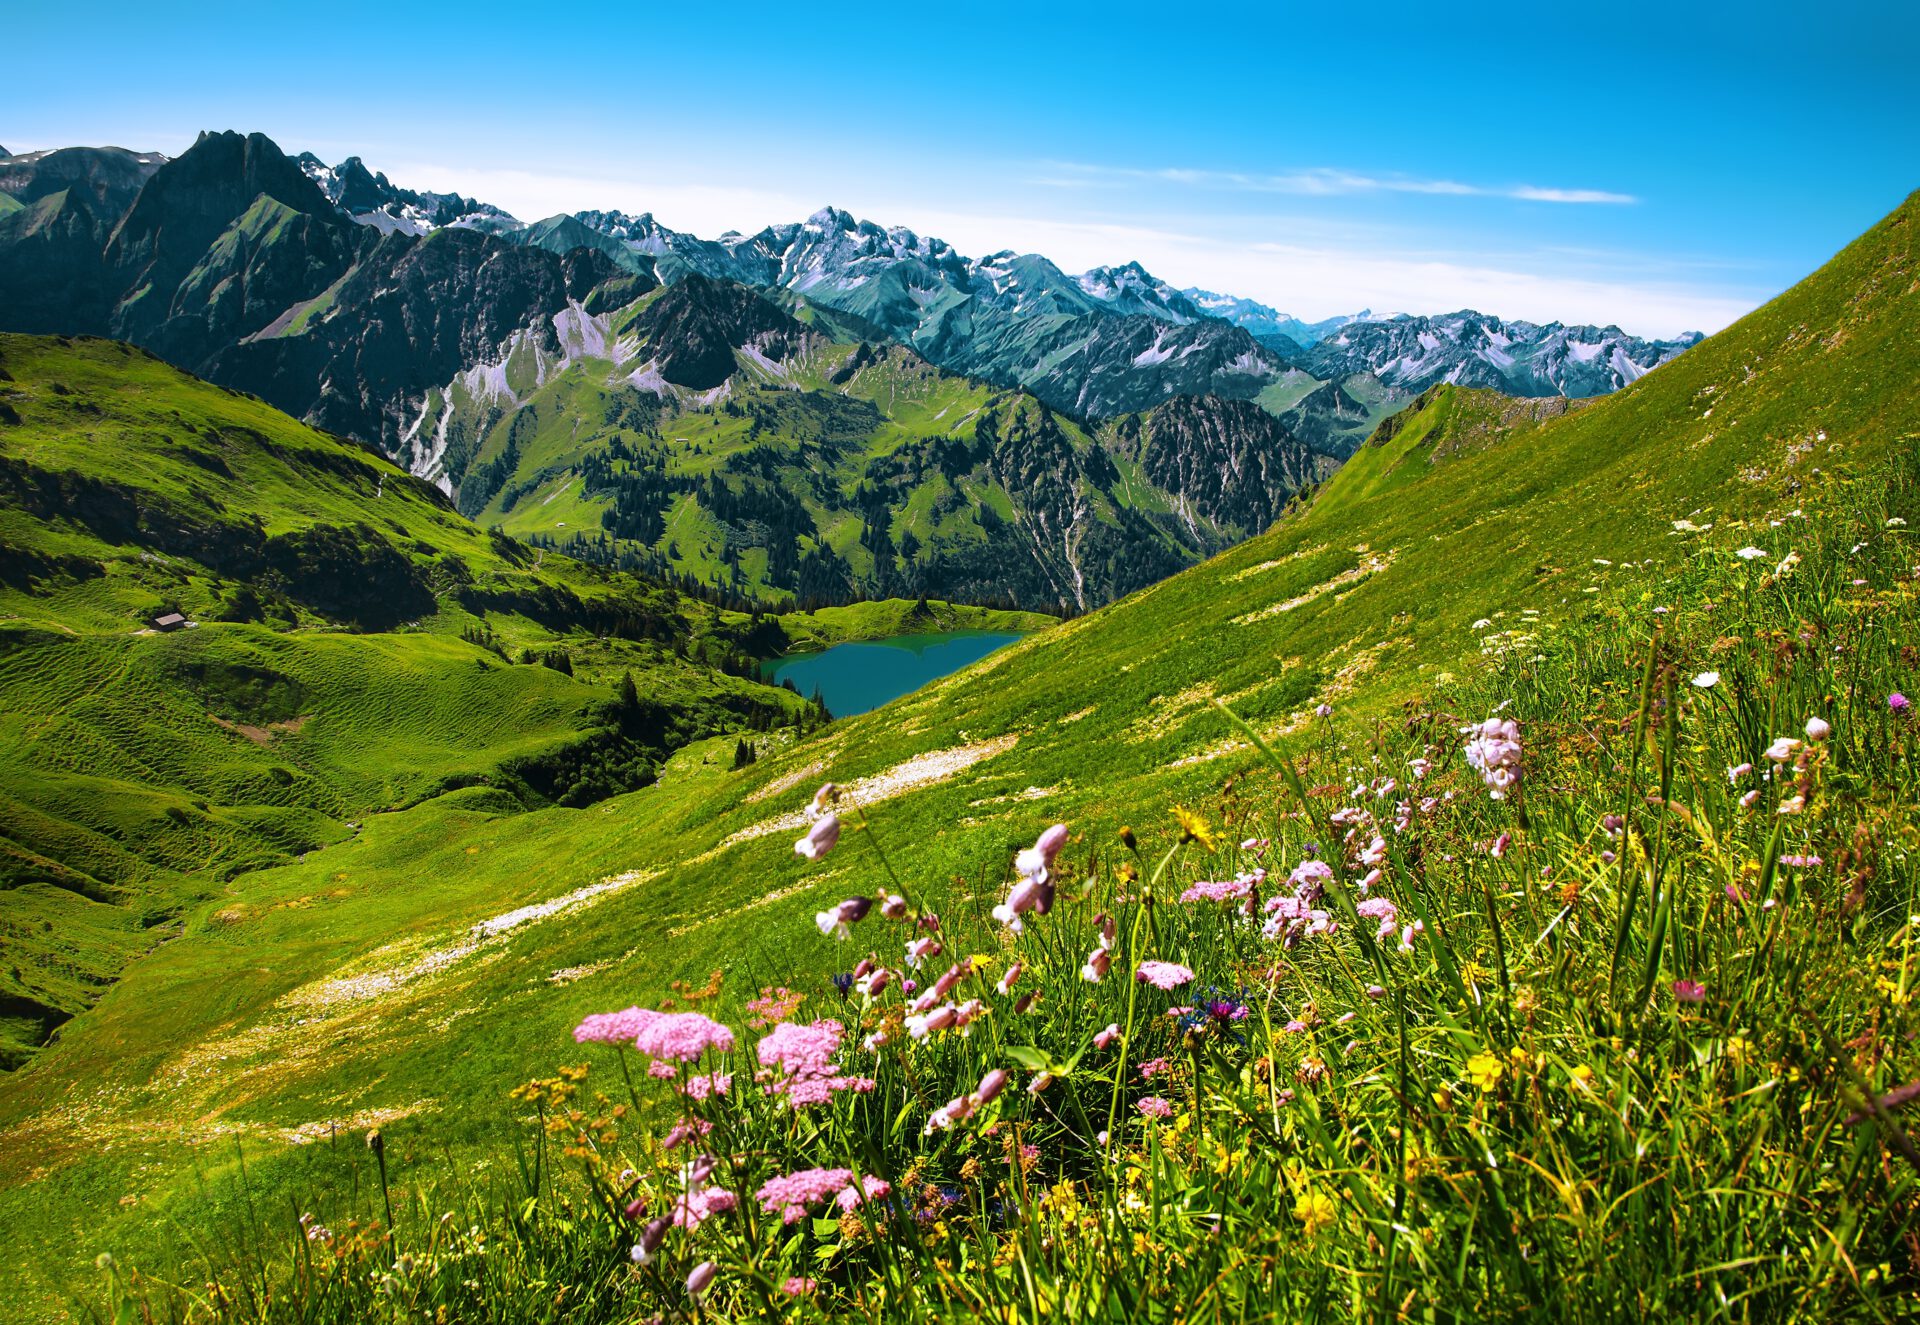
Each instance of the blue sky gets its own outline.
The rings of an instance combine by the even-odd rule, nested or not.
[[[708,235],[802,217],[824,203],[946,238],[971,255],[1003,248],[1043,252],[1071,270],[1138,259],[1163,278],[1257,298],[1309,319],[1361,308],[1434,313],[1468,305],[1512,317],[1610,322],[1647,334],[1718,328],[1804,275],[1920,185],[1920,6],[1908,4],[1551,4],[1502,9],[1424,4],[993,6],[878,5],[682,6],[115,4],[21,6],[9,17],[0,140],[12,152],[81,142],[180,152],[201,128],[255,129],[334,161],[353,153],[412,187],[459,188],[528,218],[591,206],[653,211],[664,223]]]

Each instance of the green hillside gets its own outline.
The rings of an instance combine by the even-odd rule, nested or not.
[[[1597,1315],[1673,1311],[1715,1256],[1743,1266],[1790,1243],[1798,1265],[1839,1255],[1818,1231],[1844,1222],[1846,1247],[1891,1257],[1892,1234],[1862,1223],[1837,1179],[1845,1106],[1815,1048],[1736,1002],[1716,1040],[1660,1039],[1644,1005],[1699,962],[1717,996],[1744,963],[1766,986],[1829,967],[1836,975],[1806,982],[1810,1002],[1869,986],[1861,970],[1913,907],[1911,867],[1892,859],[1858,923],[1858,953],[1837,924],[1792,928],[1762,953],[1745,933],[1716,949],[1707,910],[1752,857],[1770,888],[1781,850],[1718,789],[1733,761],[1825,706],[1841,730],[1830,857],[1859,826],[1910,838],[1911,757],[1867,720],[1910,664],[1899,633],[1913,625],[1907,523],[1920,438],[1919,198],[1906,204],[1798,287],[1619,393],[1553,418],[1523,416],[1477,394],[1440,388],[1273,529],[1113,606],[1030,638],[925,691],[770,751],[738,773],[718,743],[683,749],[653,787],[581,807],[502,815],[497,793],[475,788],[367,820],[365,831],[304,860],[234,877],[0,1093],[0,1214],[11,1255],[46,1293],[102,1247],[134,1264],[193,1261],[169,1227],[246,1222],[249,1200],[379,1219],[366,1150],[287,1143],[380,1125],[401,1204],[424,1202],[419,1224],[465,1191],[469,1210],[510,1208],[515,1187],[498,1129],[525,1110],[503,1089],[584,1055],[567,1037],[585,1012],[657,1004],[720,974],[719,997],[704,1007],[734,1024],[760,986],[787,983],[808,993],[810,1016],[839,1006],[825,976],[853,960],[814,930],[813,913],[849,894],[904,882],[951,921],[955,956],[1010,944],[984,910],[1004,894],[1008,859],[1049,822],[1071,824],[1109,906],[1124,906],[1128,963],[1144,950],[1281,1005],[1359,1008],[1370,956],[1364,945],[1270,969],[1248,958],[1227,924],[1148,930],[1122,824],[1138,825],[1152,865],[1180,836],[1164,824],[1185,803],[1236,837],[1272,835],[1292,866],[1342,788],[1398,770],[1428,744],[1448,761],[1440,785],[1475,795],[1473,816],[1436,842],[1424,905],[1436,939],[1354,1029],[1370,1046],[1348,1066],[1330,1030],[1311,1055],[1299,1118],[1214,1168],[1193,1142],[1131,1138],[1128,1164],[1157,1176],[1177,1150],[1196,1177],[1132,1204],[1105,1188],[1097,1238],[1059,1220],[1053,1246],[1085,1245],[1086,1261],[995,1243],[927,1254],[922,1279],[949,1313],[1096,1310],[1071,1292],[1126,1293],[1122,1247],[1149,1257],[1173,1301],[1202,1302],[1221,1320],[1252,1309],[1232,1291],[1288,1298],[1302,1316],[1428,1293],[1433,1316],[1566,1318],[1588,1270],[1621,1253],[1620,1232],[1589,1209],[1640,1200],[1644,1284],[1614,1277]],[[1097,1003],[1072,976],[1092,931],[1085,902],[1018,949],[1054,980],[1044,1016],[876,1067],[887,1112],[839,1102],[831,1135],[867,1137],[857,1162],[905,1162],[930,1110],[989,1063],[1061,1060],[1123,1014],[1133,1043],[1132,983]],[[1697,808],[1672,889],[1623,895],[1628,871],[1602,871],[1592,838],[1604,806],[1632,817],[1635,868],[1666,857],[1654,838],[1640,743],[1627,738],[1666,722],[1659,788],[1683,787]],[[1607,1057],[1608,1106],[1578,1123],[1495,1094],[1501,1071],[1643,1034],[1670,1074]],[[1511,700],[1549,774],[1529,773],[1528,825],[1490,807],[1460,760],[1454,726]],[[1597,900],[1563,942],[1539,946],[1550,894],[1518,872],[1492,884],[1456,862],[1510,827]],[[1091,1134],[1010,1092],[1003,1115],[1045,1138],[1046,1181],[1079,1182],[1089,1205],[1120,1167]],[[1708,700],[1688,702],[1694,753],[1676,745],[1679,718],[1655,718],[1640,679],[1650,631],[1671,615],[1672,653],[1662,654],[1663,715],[1678,712],[1672,682],[1717,664],[1750,706],[1723,721]],[[1885,1317],[1880,1279],[1767,1261],[1757,1315],[1776,1319],[1844,1288],[1847,1314]],[[857,831],[826,864],[810,867],[790,850],[808,791],[826,777],[884,833],[886,869]],[[1772,1085],[1718,1071],[1762,1040],[1771,1062],[1803,1061],[1820,1082],[1775,1107]],[[1422,1185],[1417,1203],[1426,1233],[1395,1245],[1410,1132],[1451,1178]],[[819,1262],[873,1276],[835,1279],[843,1310],[881,1311],[885,1276],[851,1241]],[[1305,807],[1212,701],[1311,762]],[[1768,1223],[1751,1241],[1712,1238],[1708,1200],[1723,1200],[1730,1228],[1799,1201],[1811,1223]],[[1236,1063],[1214,1100],[1271,1100],[1274,1060]],[[1815,651],[1778,650],[1797,630],[1843,633],[1858,660],[1844,676]],[[1859,1150],[1852,1174],[1884,1209],[1912,1199]],[[1638,1005],[1591,974],[1623,956],[1648,972]],[[521,1279],[586,1274],[585,1262],[537,1263],[535,1216],[510,1245],[531,1249]],[[593,1251],[596,1282],[617,1297],[624,1230]],[[1613,1119],[1659,1119],[1664,1169]],[[1287,1212],[1269,1229],[1195,1233],[1242,1211]],[[1161,1037],[1181,1078],[1225,1071]],[[1857,1035],[1866,1006],[1819,1004],[1838,1034]],[[925,1170],[958,1185],[963,1151],[943,1145]],[[1183,863],[1174,877],[1223,876],[1234,858]],[[1772,591],[1788,551],[1804,556],[1806,578]],[[1479,1165],[1497,1143],[1526,1155],[1504,1173]],[[1462,1112],[1426,1108],[1450,1074]],[[1846,547],[1876,539],[1850,587]],[[1264,1266],[1225,1261],[1219,1248],[1251,1247]],[[1779,1197],[1739,1185],[1754,1164]],[[1746,543],[1766,552],[1766,567],[1733,556]],[[1034,1061],[999,1052],[1032,1036]],[[1326,1219],[1352,1234],[1317,1242]]]

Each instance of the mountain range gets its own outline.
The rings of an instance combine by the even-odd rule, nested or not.
[[[1528,395],[1583,397],[1615,390],[1692,342],[1645,342],[1614,329],[1510,323],[1477,314],[1302,322],[1250,301],[1173,288],[1134,262],[1070,275],[1041,255],[962,256],[944,241],[824,209],[803,221],[705,240],[623,212],[584,211],[527,224],[475,198],[403,189],[353,156],[335,166],[286,154],[263,135],[206,134],[177,159],[116,148],[72,148],[0,159],[0,330],[113,335],[401,461],[452,496],[461,510],[604,562],[688,576],[748,600],[837,602],[900,591],[1075,612],[1110,600],[1251,534],[1349,454],[1381,419],[1439,381]]]

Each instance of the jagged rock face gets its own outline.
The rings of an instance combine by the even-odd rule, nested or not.
[[[1646,341],[1615,328],[1507,321],[1468,310],[1437,317],[1397,316],[1386,320],[1349,322],[1309,348],[1298,362],[1317,376],[1330,379],[1367,371],[1386,384],[1413,393],[1440,382],[1496,389],[1513,395],[1585,397],[1615,391],[1699,341],[1696,334],[1669,341]]]
[[[226,344],[262,329],[291,303],[316,296],[348,270],[359,247],[359,235],[297,166],[264,135],[204,134],[190,150],[154,173],[107,241],[102,258],[123,293],[109,317],[110,331],[197,371]]]
[[[333,293],[331,304],[298,332],[266,336],[231,347],[215,364],[214,378],[255,391],[284,409],[328,429],[375,443],[390,454],[399,453],[402,436],[422,394],[476,364],[499,360],[516,336],[540,337],[540,348],[556,356],[563,352],[554,319],[615,273],[609,260],[588,249],[562,255],[508,245],[476,231],[447,228],[420,239],[395,232],[382,236]]]
[[[1105,433],[1106,444],[1117,453],[1138,461],[1149,480],[1176,498],[1190,522],[1205,521],[1243,536],[1261,532],[1276,519],[1295,493],[1330,474],[1335,463],[1295,438],[1277,418],[1250,402],[1179,396],[1151,411],[1119,420]]]
[[[26,205],[63,191],[85,196],[94,212],[111,220],[123,214],[147,179],[168,159],[159,153],[130,151],[115,147],[90,148],[75,147],[15,156],[0,155],[0,190]]]
[[[520,222],[501,209],[455,193],[422,192],[396,186],[383,174],[370,171],[356,155],[331,168],[311,153],[303,153],[294,160],[301,169],[341,211],[355,221],[380,231],[423,235],[441,227],[452,226],[485,230],[490,233],[512,233],[520,228]]]
[[[104,215],[84,192],[61,190],[0,217],[0,324],[10,331],[105,334],[109,310],[120,294],[99,259],[114,217]]]
[[[814,335],[805,325],[744,286],[693,276],[669,288],[638,315],[629,328],[643,338],[663,379],[699,392],[722,385],[736,370],[735,349],[751,346],[771,361],[785,360]]]

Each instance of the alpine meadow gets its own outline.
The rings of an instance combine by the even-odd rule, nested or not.
[[[127,1325],[750,1321],[1891,1322],[1920,1318],[1920,219],[1913,20],[1846,3],[1829,15],[1650,16],[1631,48],[1563,16],[1471,41],[1391,5],[1362,45],[1327,15],[941,12],[924,29],[745,7],[723,32],[678,14],[631,31],[634,78],[552,34],[572,17],[444,11],[229,23],[112,7],[87,96],[51,72],[81,34],[75,13],[27,19],[0,167],[0,1320]],[[1471,122],[1372,102],[1447,67],[1488,97]],[[1535,117],[1576,84],[1615,86],[1618,115],[1583,145]],[[1095,27],[1133,53],[1094,67]],[[833,189],[861,211],[788,205]]]

